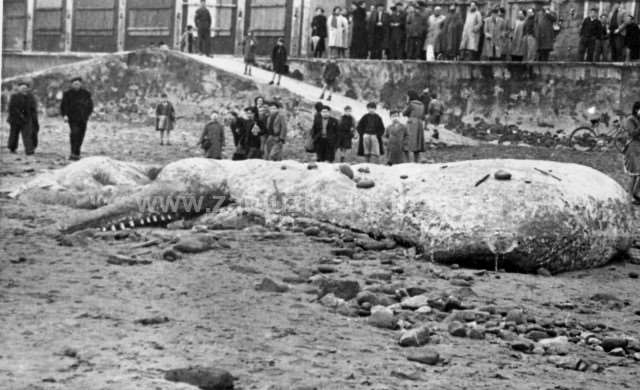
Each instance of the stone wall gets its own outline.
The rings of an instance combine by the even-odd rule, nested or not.
[[[407,91],[414,90],[420,92],[427,86],[443,100],[447,108],[446,120],[449,127],[463,129],[480,122],[506,124],[514,124],[523,130],[564,134],[587,120],[585,109],[594,106],[609,117],[629,112],[634,101],[640,100],[640,65],[567,63],[502,63],[480,62],[473,63],[398,61],[338,60],[342,75],[338,83],[339,92],[355,99],[378,101],[390,108],[401,107],[405,104]],[[290,71],[296,76],[316,85],[321,85],[324,62],[320,60],[292,59],[290,63]]]
[[[122,123],[152,123],[155,119],[155,108],[161,99],[161,93],[165,92],[173,103],[178,117],[201,122],[208,120],[212,111],[228,112],[232,110],[240,110],[252,104],[255,97],[262,96],[267,100],[278,99],[290,113],[292,136],[298,136],[299,129],[298,122],[306,129],[311,123],[312,102],[306,102],[298,96],[283,89],[270,88],[194,60],[178,52],[159,50],[143,50],[134,52],[109,55],[48,69],[38,72],[2,80],[2,99],[4,112],[9,97],[19,80],[24,77],[32,79],[34,93],[45,116],[58,116],[63,91],[68,88],[71,76],[80,75],[85,81],[85,86],[92,92],[95,108],[92,120],[115,121]]]
[[[2,79],[8,78],[16,75],[38,71],[49,68],[81,61],[86,60],[98,55],[67,53],[63,54],[41,53],[13,52],[2,52]]]

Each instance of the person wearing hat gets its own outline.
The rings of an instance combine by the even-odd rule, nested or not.
[[[457,60],[459,56],[459,51],[463,29],[463,22],[462,17],[458,9],[454,4],[449,7],[449,12],[442,25],[438,46],[439,50],[442,54],[443,59],[448,60]]]
[[[327,106],[323,106],[320,113],[320,117],[314,119],[312,131],[312,137],[314,144],[314,149],[317,155],[317,162],[333,162],[335,159],[335,150],[337,142],[338,122],[336,119],[330,116],[330,108]]]
[[[462,38],[460,45],[460,50],[465,60],[477,60],[477,56],[480,44],[480,36],[483,22],[481,13],[478,9],[475,1],[471,1],[469,5],[467,16],[463,26]]]
[[[368,28],[370,56],[371,59],[383,59],[383,52],[388,49],[389,27],[390,29],[389,14],[385,10],[384,4],[380,3],[372,13],[369,18],[369,24]]]
[[[496,7],[491,10],[491,15],[484,20],[484,43],[482,49],[482,57],[492,61],[499,61],[504,53],[504,38],[506,30],[506,23],[499,15],[499,7]]]
[[[367,162],[371,162],[371,157],[375,156],[377,160],[384,152],[384,149],[382,143],[382,137],[385,131],[384,125],[381,117],[376,113],[377,105],[375,102],[369,102],[367,106],[368,113],[363,116],[359,121],[356,128],[359,136],[358,145],[358,156],[364,156]]]
[[[387,152],[387,164],[390,165],[403,163],[407,158],[408,131],[406,126],[400,122],[400,110],[391,110],[390,115],[392,122],[386,129],[383,136],[386,144]]]
[[[89,118],[93,111],[93,102],[90,92],[82,87],[82,77],[75,77],[71,79],[71,88],[64,92],[61,103],[60,110],[65,122],[69,123],[70,131],[70,147],[71,151],[69,160],[80,160],[81,148],[84,139]]]
[[[211,120],[206,125],[200,137],[199,144],[202,148],[206,158],[217,159],[222,159],[222,151],[225,145],[224,126],[217,111],[213,111],[210,117]]]
[[[10,96],[8,108],[8,116],[7,121],[10,125],[10,133],[8,143],[8,148],[11,153],[15,153],[17,149],[20,136],[22,136],[22,141],[26,155],[33,155],[37,146],[37,135],[39,128],[37,108],[37,101],[29,89],[31,84],[25,80],[21,80],[17,86],[17,92]]]

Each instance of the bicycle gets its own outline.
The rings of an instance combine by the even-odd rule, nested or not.
[[[622,125],[620,118],[615,119],[609,124],[609,117],[606,113],[599,116],[595,116],[595,108],[591,107],[587,112],[591,116],[590,125],[581,126],[573,130],[569,137],[569,144],[579,151],[593,151],[597,146],[601,149],[606,149],[609,145],[613,143],[618,152],[623,153],[628,145],[629,141],[626,131]]]

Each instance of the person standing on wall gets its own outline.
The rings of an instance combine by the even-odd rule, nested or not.
[[[624,61],[624,36],[620,32],[619,28],[624,22],[624,17],[625,13],[622,7],[622,2],[619,2],[613,6],[609,19],[610,42],[611,52],[611,60],[615,62]]]
[[[22,140],[26,155],[33,155],[37,146],[37,136],[39,128],[37,108],[37,103],[35,98],[29,90],[30,86],[29,82],[25,80],[18,81],[18,91],[10,97],[8,108],[8,116],[7,121],[10,125],[10,133],[8,143],[8,148],[11,153],[16,153],[20,136],[22,136]]]
[[[312,18],[311,29],[312,27],[311,36],[311,40],[313,56],[315,58],[322,58],[325,51],[325,40],[327,37],[327,19],[324,13],[324,9],[320,7],[317,7],[315,13],[317,14]]]
[[[477,60],[480,42],[480,36],[483,22],[481,13],[477,8],[477,4],[473,1],[469,4],[469,9],[463,28],[462,38],[460,46],[460,50],[464,60]]]
[[[580,37],[578,53],[578,61],[582,61],[593,62],[597,40],[600,38],[602,26],[597,16],[598,12],[597,8],[591,8],[588,17],[583,20],[579,35]],[[585,52],[586,54],[586,60],[585,57]]]
[[[503,39],[506,31],[506,23],[499,15],[499,7],[496,7],[491,10],[491,15],[484,20],[484,42],[482,56],[483,59],[487,59],[491,61],[499,61],[502,57],[504,47],[504,43]]]
[[[532,7],[527,10],[527,16],[524,22],[523,27],[523,60],[526,62],[531,62],[536,60],[537,52],[536,32],[535,17],[535,12]]]
[[[441,33],[442,24],[446,18],[445,16],[441,14],[441,9],[438,5],[434,9],[433,14],[430,15],[428,21],[428,29],[424,47],[426,54],[426,61],[435,61],[437,52],[436,49],[436,41],[438,40]],[[442,49],[438,48],[438,52]]]
[[[555,38],[554,24],[557,19],[557,15],[549,7],[545,7],[536,15],[536,36],[538,55],[538,60],[544,62],[549,61],[550,54],[553,50]]]
[[[608,26],[607,15],[603,14],[600,17],[600,32],[596,44],[595,48],[594,61],[601,62],[606,62],[610,61],[610,32]]]
[[[282,75],[288,73],[287,58],[287,51],[284,45],[284,38],[278,38],[277,42],[272,51],[271,60],[272,58],[273,77],[269,84],[272,85],[277,81],[276,85],[279,87]]]
[[[196,27],[198,31],[198,48],[201,54],[209,57],[211,50],[210,46],[211,30],[212,18],[210,13],[206,5],[206,0],[201,0],[201,5],[196,12],[195,17],[195,21]]]
[[[463,25],[462,17],[459,11],[455,5],[451,5],[449,8],[449,13],[442,25],[441,32],[439,38],[439,46],[443,59],[451,61],[452,60],[457,60],[459,52],[460,44],[462,35]]]
[[[352,14],[352,29],[350,51],[350,57],[356,59],[366,59],[368,55],[367,40],[367,15],[365,7],[367,3],[360,1],[352,4],[353,11]]]
[[[369,17],[369,37],[370,59],[383,59],[383,53],[388,47],[389,23],[389,16],[385,11],[384,4],[378,4],[376,8]]]
[[[342,9],[339,7],[335,7],[331,16],[327,19],[328,41],[328,45],[330,49],[330,56],[334,58],[339,57],[344,57],[344,50],[347,46],[346,37],[347,39],[348,21],[342,14]]]
[[[68,122],[70,129],[70,139],[71,149],[70,160],[80,160],[81,148],[84,139],[89,118],[93,111],[93,102],[90,92],[82,87],[82,77],[75,77],[71,79],[71,88],[64,92],[61,103],[60,110],[65,122]]]
[[[517,11],[516,20],[515,19],[513,30],[510,37],[511,41],[510,50],[510,56],[512,61],[517,62],[521,62],[524,57],[525,48],[524,39],[524,35],[523,31],[526,15],[524,10],[521,9]]]

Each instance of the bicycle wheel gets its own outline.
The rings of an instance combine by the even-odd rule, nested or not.
[[[628,137],[627,132],[623,129],[621,128],[617,130],[613,136],[613,142],[615,147],[618,152],[623,153],[626,151],[627,146],[628,146],[630,141]]]
[[[572,145],[575,149],[583,151],[589,151],[593,150],[598,143],[598,138],[595,132],[592,128],[586,126],[582,126],[575,129],[570,135],[569,139],[570,145]]]

